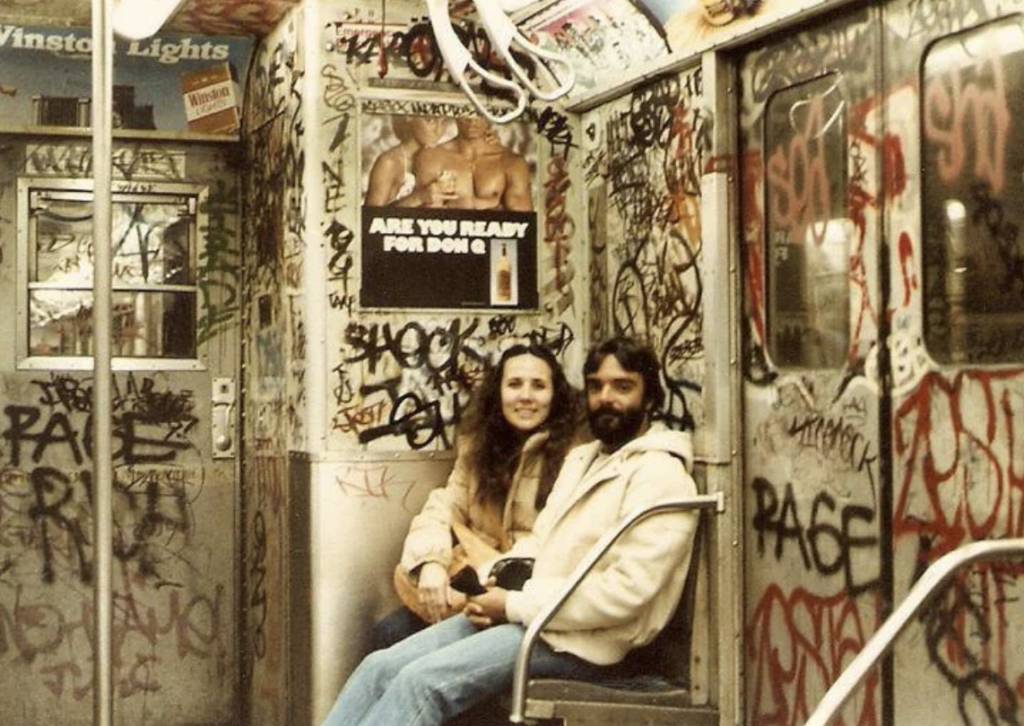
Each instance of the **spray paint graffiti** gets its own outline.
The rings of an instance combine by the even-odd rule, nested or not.
[[[327,24],[334,30],[333,48],[339,56],[343,55],[346,65],[355,66],[375,64],[382,78],[399,69],[415,78],[430,78],[435,81],[447,79],[448,73],[429,22],[426,18],[412,18],[409,26],[403,30],[397,23],[365,22],[350,18]],[[477,63],[486,69],[499,73],[509,72],[499,55],[493,51],[490,39],[483,27],[471,20],[463,18],[453,18],[453,28],[460,41]],[[535,60],[513,47],[512,55],[531,79],[536,75]]]
[[[789,44],[780,44],[759,55],[750,67],[750,77],[752,100],[756,103],[763,103],[777,89],[797,85],[806,79],[818,76],[823,69],[839,66],[850,75],[867,73],[870,61],[861,51],[870,44],[871,25],[861,21],[864,16],[855,15],[846,23],[833,25],[813,34],[799,34],[791,38]]]
[[[948,34],[962,27],[967,27],[979,24],[989,19],[991,15],[984,0],[910,0],[904,22],[893,24],[901,37],[906,40],[937,37]]]
[[[504,346],[516,341],[528,342],[548,348],[558,357],[564,357],[576,339],[573,329],[565,322],[518,331],[516,317],[499,315],[484,321],[478,318],[454,318],[444,322],[426,323],[417,320],[393,324],[389,322],[368,324],[349,322],[345,332],[342,363],[335,368],[335,401],[338,407],[332,418],[332,427],[339,432],[357,435],[358,442],[366,444],[399,436],[411,450],[451,448],[453,432],[469,402],[471,392],[494,357],[493,348],[497,342]]]
[[[575,222],[567,210],[567,196],[570,186],[567,161],[562,157],[553,156],[548,163],[544,205],[545,211],[544,243],[547,247],[551,260],[552,278],[545,282],[542,289],[544,296],[552,296],[556,299],[552,304],[557,314],[561,314],[573,304],[574,296],[571,284],[575,274],[571,260],[572,240],[576,232]]]
[[[963,67],[956,67],[928,79],[923,99],[924,107],[922,112],[925,139],[937,148],[938,171],[944,181],[960,178],[968,162],[969,150],[974,150],[973,178],[988,184],[994,195],[1002,193],[1006,177],[1007,145],[1011,121],[1007,101],[1007,92],[1002,60],[998,57],[981,58],[968,74]]]
[[[536,124],[537,132],[546,138],[549,142],[552,156],[556,156],[568,161],[572,149],[577,148],[577,144],[573,141],[573,132],[568,119],[565,115],[559,113],[549,106],[545,106],[536,117]]]
[[[241,301],[239,293],[240,277],[241,272],[234,225],[238,212],[234,189],[219,181],[214,186],[204,210],[207,216],[207,225],[200,231],[205,239],[205,246],[200,256],[198,275],[198,285],[200,297],[200,312],[196,330],[197,343],[206,342],[235,324],[240,312]]]
[[[70,377],[52,374],[50,378],[35,382],[39,402],[29,405],[9,404],[3,408],[4,422],[0,438],[8,443],[8,458],[0,510],[7,513],[3,527],[15,527],[24,534],[27,547],[18,557],[39,558],[41,581],[50,584],[67,575],[84,584],[92,582],[91,531],[91,469],[79,469],[92,455],[91,392],[86,384]],[[192,505],[202,492],[202,470],[181,466],[197,454],[190,436],[199,420],[194,415],[192,392],[159,391],[153,379],[128,376],[126,385],[116,393],[113,418],[115,472],[115,555],[144,579],[161,579],[164,568],[190,540],[194,529]],[[70,467],[47,464],[55,461],[68,462]]]
[[[361,499],[377,499],[396,502],[403,511],[410,515],[418,514],[420,502],[413,503],[413,496],[421,483],[414,479],[410,479],[398,474],[386,466],[346,466],[339,469],[335,476],[335,484],[345,497]]]
[[[973,568],[959,577],[937,598],[924,609],[919,617],[924,629],[925,650],[930,664],[955,691],[958,710],[962,723],[1020,724],[1022,674],[1015,671],[1015,657],[1019,651],[1013,644],[1007,603],[1019,602],[1021,594],[1020,580],[1024,570],[1020,565],[996,563]]]
[[[197,578],[194,548],[200,537],[197,517],[206,477],[194,439],[199,430],[192,391],[174,390],[155,378],[130,374],[114,378],[112,409],[114,445],[113,517],[114,599],[112,648],[115,686],[120,698],[140,697],[164,689],[172,654],[183,661],[210,662],[215,670],[227,671],[232,658],[227,640],[228,596],[223,585]],[[0,435],[4,459],[0,466],[0,601],[0,657],[8,661],[6,668],[29,669],[56,700],[82,701],[92,696],[93,602],[88,589],[95,579],[92,534],[92,387],[89,378],[53,373],[32,382],[0,414]]]
[[[246,139],[249,172],[243,179],[244,208],[250,212],[243,217],[243,239],[246,286],[244,305],[251,345],[247,347],[249,406],[246,434],[250,443],[244,465],[243,589],[242,672],[248,720],[274,722],[285,720],[283,691],[287,654],[284,648],[284,607],[281,575],[287,510],[288,448],[305,449],[306,362],[307,338],[305,315],[306,237],[310,201],[304,187],[307,171],[305,109],[316,100],[302,97],[307,72],[301,52],[297,54],[296,24],[288,21],[258,46],[249,78],[245,115],[250,132]]]
[[[820,96],[809,101],[803,114],[805,125],[793,136],[787,149],[778,148],[768,157],[767,174],[772,225],[773,230],[788,231],[788,238],[798,244],[806,238],[808,228],[813,232],[815,242],[819,247],[824,239],[825,225],[813,223],[830,218],[832,209],[831,188],[827,166],[825,98]]]
[[[1024,427],[1024,399],[1019,391],[1024,375],[1020,370],[999,371],[961,371],[951,378],[928,372],[916,389],[902,400],[894,415],[895,455],[900,463],[901,479],[894,513],[894,537],[927,538],[932,556],[942,555],[971,540],[1024,536],[1024,451],[1020,434]]]
[[[879,545],[875,511],[867,506],[841,503],[828,491],[820,491],[814,495],[808,515],[797,499],[792,483],[787,483],[782,496],[771,482],[761,477],[755,477],[752,487],[757,507],[751,524],[757,535],[757,553],[764,558],[769,543],[773,543],[774,560],[792,562],[792,551],[794,547],[805,571],[828,578],[840,572],[843,576],[844,589],[851,599],[878,586],[877,572],[864,574],[855,572],[858,567],[874,567],[871,557],[865,558],[857,551],[872,554]]]
[[[608,152],[608,265],[614,269],[611,296],[611,319],[616,332],[650,338],[661,353],[669,397],[665,418],[676,425],[692,427],[699,416],[700,372],[698,363],[704,354],[701,327],[702,277],[699,264],[701,250],[698,177],[710,142],[708,119],[700,108],[701,76],[699,70],[677,77],[666,78],[638,89],[629,100],[628,109],[612,112],[605,130]],[[614,227],[622,225],[622,241],[613,245]]]
[[[134,181],[156,181],[181,182],[186,180],[186,156],[184,152],[158,147],[133,145],[116,147],[112,152],[112,170],[115,178]],[[27,174],[39,176],[72,177],[87,177],[93,174],[93,158],[91,145],[76,143],[55,144],[26,144],[25,169]]]
[[[402,436],[413,450],[439,444],[444,448],[450,448],[449,428],[457,422],[468,400],[468,392],[484,367],[486,356],[482,351],[480,321],[455,319],[447,325],[429,329],[418,322],[409,322],[394,330],[390,323],[366,325],[351,322],[345,334],[346,364],[360,364],[365,372],[360,390],[361,410],[370,410],[383,399],[388,419],[382,424],[363,428],[359,434],[360,442],[367,443],[386,436]],[[386,370],[404,371],[410,375],[387,375]],[[377,415],[383,418],[383,409]]]
[[[806,721],[817,705],[824,692],[862,648],[875,628],[880,604],[876,600],[874,612],[864,612],[843,593],[822,598],[800,587],[787,594],[777,585],[766,590],[752,612],[746,634],[747,657],[753,665],[751,699],[748,706],[750,722],[756,726],[798,726]],[[846,723],[858,726],[877,726],[878,673],[868,675],[865,683],[845,709]]]
[[[228,656],[223,635],[229,608],[221,585],[210,595],[189,595],[175,586],[143,593],[134,590],[130,577],[124,577],[127,589],[113,593],[114,617],[111,644],[115,690],[120,698],[142,697],[162,690],[162,675],[168,667],[157,654],[157,647],[169,641],[181,661],[215,661],[221,673],[227,668]],[[70,699],[77,702],[90,698],[93,692],[92,659],[93,605],[91,596],[78,597],[77,606],[67,610],[57,609],[49,599],[36,599],[20,587],[15,587],[13,606],[0,601],[0,657],[35,668],[44,687],[58,700]]]

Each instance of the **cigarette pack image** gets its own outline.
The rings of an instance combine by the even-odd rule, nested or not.
[[[186,116],[189,131],[208,133],[233,133],[238,131],[240,126],[240,114],[238,106],[238,86],[231,66],[227,63],[222,63],[182,74],[181,82]]]

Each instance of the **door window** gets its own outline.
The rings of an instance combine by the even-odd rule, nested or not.
[[[112,196],[112,351],[119,368],[198,368],[196,333],[198,287],[197,278],[199,211],[203,189],[186,185],[150,185],[144,193],[125,186]],[[93,354],[93,216],[92,193],[82,181],[22,180],[19,186],[22,238],[23,295],[20,307],[19,368],[88,368]]]
[[[831,74],[779,90],[768,100],[764,121],[766,160],[766,219],[768,259],[768,347],[773,360],[778,367],[805,368],[839,368],[845,362],[849,345],[849,256],[854,226],[846,216],[846,163],[843,95],[837,75]]]
[[[1024,26],[1019,16],[946,37],[929,46],[924,59],[921,97],[923,190],[922,198],[925,312],[924,319],[925,342],[931,356],[942,363],[1018,363],[1024,355],[1024,239],[1020,238],[1024,219],[1024,181],[1020,172],[1024,159],[1024,137],[1019,120],[1024,118]]]

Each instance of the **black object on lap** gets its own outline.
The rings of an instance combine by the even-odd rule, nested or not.
[[[483,594],[487,589],[481,585],[477,574],[474,568],[470,565],[466,565],[450,578],[450,587],[469,596],[473,596]]]
[[[499,559],[490,571],[490,577],[494,578],[497,586],[507,590],[521,590],[526,582],[532,575],[534,558],[513,558]]]

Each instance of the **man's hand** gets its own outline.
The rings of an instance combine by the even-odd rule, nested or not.
[[[508,591],[502,588],[494,587],[489,587],[486,593],[469,598],[464,612],[468,619],[478,628],[485,628],[506,622],[505,605]]]
[[[455,187],[456,181],[455,173],[447,170],[442,170],[438,176],[428,184],[422,187],[419,193],[424,207],[436,208],[443,207],[459,198]]]

